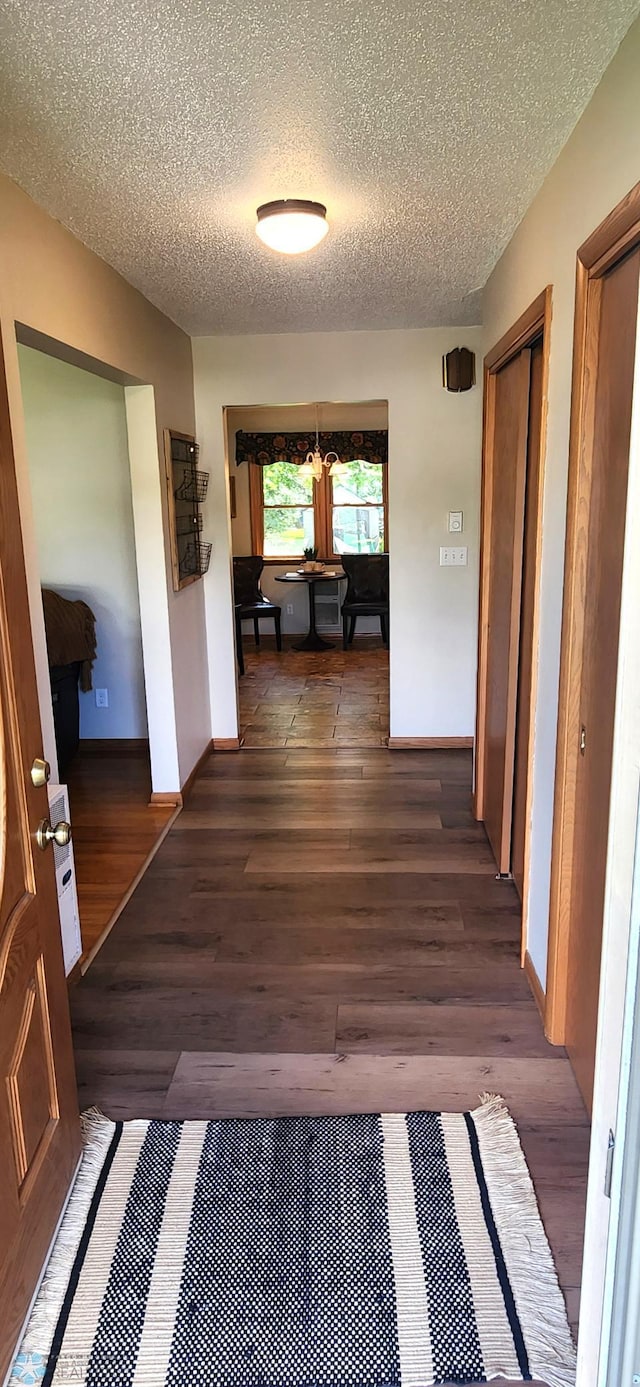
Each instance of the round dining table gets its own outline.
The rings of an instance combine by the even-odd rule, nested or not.
[[[334,648],[334,643],[326,640],[318,634],[316,623],[315,590],[317,584],[325,582],[334,582],[346,579],[346,575],[342,569],[334,569],[315,572],[304,573],[292,572],[276,577],[277,582],[306,585],[308,590],[309,614],[309,627],[307,635],[303,641],[295,644],[291,647],[297,651],[314,651],[329,650]]]

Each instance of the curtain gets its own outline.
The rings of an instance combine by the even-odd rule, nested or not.
[[[302,463],[315,446],[315,430],[304,433],[249,433],[238,430],[236,434],[235,460],[237,465],[244,462],[252,462],[262,466],[267,466],[279,461]],[[377,464],[385,464],[388,460],[388,430],[368,431],[339,431],[319,433],[320,453],[335,452],[342,462],[361,460]]]

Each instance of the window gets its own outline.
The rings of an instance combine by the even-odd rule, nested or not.
[[[262,498],[264,541],[262,553],[269,557],[301,555],[304,548],[314,546],[314,512],[313,479],[301,476],[299,465],[282,461],[260,469],[262,473]]]
[[[339,475],[329,479],[331,486],[331,517],[330,536],[333,554],[376,553],[385,551],[386,520],[383,467],[359,459],[342,465]]]
[[[341,554],[384,552],[387,547],[387,488],[386,467],[361,460],[342,463],[340,473],[332,478],[326,469],[319,483],[301,475],[298,464],[281,461],[265,467],[250,462],[251,523],[253,551],[273,561],[300,559],[304,549],[315,546],[322,558],[338,558]]]

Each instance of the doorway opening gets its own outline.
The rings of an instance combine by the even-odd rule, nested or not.
[[[124,386],[30,345],[18,344],[31,500],[47,643],[48,673],[39,672],[41,703],[49,699],[54,732],[46,745],[51,718],[44,718],[45,754],[52,767],[49,795],[52,821],[71,819],[72,845],[55,845],[56,873],[67,970],[87,966],[175,814],[174,806],[150,804],[152,792],[132,495]]]
[[[543,989],[527,951],[529,843],[533,750],[533,714],[537,676],[538,586],[541,543],[544,444],[552,288],[545,289],[485,359],[485,410],[483,440],[482,516],[475,787],[474,802],[475,816],[484,823],[499,874],[513,879],[522,905],[522,959],[539,1006],[543,1004]]]
[[[228,407],[225,411],[226,446],[229,468],[240,742],[246,748],[338,748],[387,746],[389,731],[388,459],[388,407],[385,401],[284,406]],[[323,461],[305,462],[317,449]]]

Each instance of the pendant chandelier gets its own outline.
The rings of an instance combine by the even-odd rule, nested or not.
[[[316,438],[314,450],[307,453],[305,461],[300,468],[300,476],[313,477],[315,481],[320,481],[324,470],[328,470],[330,476],[339,476],[343,465],[336,451],[329,451],[323,456],[320,451],[319,438],[318,405],[316,405],[316,426],[315,430]]]

